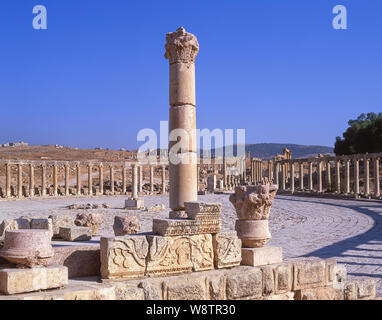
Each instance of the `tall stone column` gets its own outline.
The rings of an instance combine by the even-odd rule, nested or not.
[[[34,189],[35,185],[34,180],[34,166],[31,162],[29,165],[29,196],[32,197],[34,196]]]
[[[58,168],[56,162],[53,166],[53,188],[54,188],[53,192],[54,196],[57,196],[58,194]]]
[[[114,194],[115,189],[114,186],[114,168],[112,164],[110,164],[110,186],[111,190],[110,188],[112,194]]]
[[[345,182],[346,194],[350,194],[350,159],[346,159],[345,162]]]
[[[166,193],[166,170],[165,166],[162,166],[162,188],[161,193],[164,194]]]
[[[127,186],[126,180],[127,178],[127,170],[126,163],[124,163],[122,167],[122,193],[125,194],[126,194]]]
[[[132,199],[138,199],[138,169],[136,164],[133,164],[132,167]]]
[[[93,169],[92,171],[93,166],[90,162],[88,165],[88,192],[89,196],[93,195],[93,180],[92,173]]]
[[[135,163],[133,163],[131,169],[132,167],[132,193],[131,198],[128,198],[125,202],[125,209],[132,210],[139,210],[144,208],[144,200],[143,198],[139,198],[138,189],[138,169],[139,165]]]
[[[340,175],[341,169],[341,162],[340,160],[336,160],[336,191],[339,195],[341,192],[341,173]]]
[[[102,196],[104,192],[104,187],[103,170],[103,163],[100,163],[99,166],[99,191]]]
[[[299,170],[300,186],[300,190],[303,191],[304,191],[304,167],[303,162],[300,162],[299,165]]]
[[[42,184],[42,188],[41,192],[42,196],[45,196],[46,194],[46,185],[47,187],[46,178],[46,165],[44,164],[41,165],[42,173],[42,182],[41,180]]]
[[[354,158],[354,195],[357,196],[358,196],[360,192],[359,185],[359,160],[356,158]]]
[[[380,158],[376,157],[374,159],[374,195],[377,197],[379,197],[381,193],[380,190],[380,170],[379,159]]]
[[[282,190],[285,190],[286,188],[286,163],[282,163]]]
[[[22,177],[22,165],[20,162],[18,165],[17,163],[18,171],[18,191],[17,195],[19,198],[22,197],[22,188],[23,184]]]
[[[308,180],[309,186],[309,191],[313,191],[313,165],[312,161],[309,161],[308,164],[308,174],[309,178],[308,176],[309,182]]]
[[[326,165],[326,189],[327,191],[331,191],[331,167],[330,160],[327,160]]]
[[[293,161],[290,161],[290,189],[291,193],[294,193],[295,189],[295,167]]]
[[[6,195],[7,198],[11,197],[11,165],[10,163],[6,163]]]
[[[278,162],[276,162],[275,167],[275,174],[274,172],[275,179],[275,183],[279,189],[279,181],[280,167],[280,163]]]
[[[141,193],[143,190],[143,168],[140,164],[138,167],[138,193]]]
[[[366,156],[364,159],[364,195],[367,196],[370,194],[370,162],[368,158]]]
[[[81,195],[81,164],[79,163],[77,163],[76,170],[77,186],[77,195]]]
[[[154,168],[151,164],[150,169],[150,192],[154,192]]]
[[[169,141],[169,156],[170,193],[169,197],[170,207],[173,211],[184,211],[184,202],[197,201],[197,149],[196,142],[195,77],[195,60],[199,49],[199,45],[196,37],[192,34],[186,32],[184,28],[180,28],[175,32],[166,34],[166,49],[165,58],[169,60],[170,68],[170,100],[169,123],[170,139],[174,129],[182,129],[184,133],[187,133],[188,139],[182,136],[180,141]],[[175,153],[172,148],[175,144],[180,145],[181,149]]]
[[[224,155],[223,160],[223,184],[225,190],[227,187],[227,169],[226,158]],[[251,170],[251,174],[253,172],[252,168]]]
[[[268,179],[269,183],[272,183],[273,178],[272,175],[273,170],[272,169],[272,162],[270,159],[268,162]]]
[[[69,194],[70,182],[70,167],[69,163],[66,163],[65,166],[65,195],[68,196],[69,196],[70,192]]]
[[[317,165],[317,169],[318,185],[318,192],[320,192],[321,193],[323,189],[322,188],[322,162],[320,161],[318,161]]]

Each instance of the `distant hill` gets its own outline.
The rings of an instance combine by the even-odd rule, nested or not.
[[[313,146],[292,144],[270,143],[259,143],[257,144],[247,144],[245,147],[246,153],[250,152],[250,156],[260,158],[266,160],[272,158],[278,154],[282,154],[284,148],[288,148],[292,153],[292,158],[304,158],[316,156],[319,154],[327,154],[334,155],[333,148],[325,146]],[[236,155],[236,145],[234,145],[234,155]],[[212,154],[214,154],[215,150],[212,150]]]

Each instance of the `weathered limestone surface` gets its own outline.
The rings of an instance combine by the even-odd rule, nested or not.
[[[12,263],[33,267],[39,265],[47,266],[54,253],[51,244],[51,234],[49,230],[35,230],[19,230],[7,231],[5,232],[4,245],[0,252],[0,256]]]
[[[50,266],[46,267],[40,267],[24,269],[15,268],[9,269],[0,269],[0,292],[4,294],[16,294],[63,287],[68,283],[68,271],[66,267],[62,266]]]
[[[113,229],[116,236],[122,236],[130,234],[137,234],[139,231],[141,226],[137,216],[115,216],[114,221]]]
[[[201,234],[199,235],[190,236],[191,254],[191,259],[193,266],[193,270],[196,271],[209,270],[214,268],[214,253],[212,239],[212,234]]]
[[[144,205],[144,199],[142,198],[132,199],[132,198],[130,199],[126,199],[125,202],[125,209],[128,210],[142,210],[145,208]]]
[[[93,245],[61,245],[54,248],[54,255],[50,262],[55,265],[60,265],[68,267],[68,274],[69,278],[99,276],[100,274],[101,263],[100,262],[100,247]]]
[[[236,231],[229,231],[218,233],[213,235],[213,240],[214,256],[215,268],[225,268],[240,265],[242,258],[241,249],[241,240],[237,236]]]
[[[191,251],[190,236],[168,237],[149,235],[147,238],[149,245],[149,251],[147,259],[147,263],[146,274],[150,276],[173,274],[192,271],[193,265],[191,259]]]
[[[185,202],[185,212],[187,213],[187,217],[190,219],[195,220],[212,220],[221,219],[221,204],[219,203],[207,203],[199,202],[193,201],[195,202]]]
[[[212,234],[220,232],[221,226],[221,220],[197,220],[175,219],[153,219],[153,233],[157,235],[166,236],[191,235],[201,234],[208,233]]]
[[[242,246],[252,248],[259,248],[264,246],[268,242],[271,237],[269,230],[269,220],[236,220],[235,226],[238,236],[242,241]]]
[[[61,238],[66,241],[87,241],[91,239],[92,235],[89,227],[82,227],[74,226],[72,227],[60,227],[60,233],[59,233]]]
[[[49,230],[52,239],[54,233],[53,231],[53,227],[52,220],[49,218],[32,218],[30,222],[30,229],[44,229]]]
[[[101,260],[101,272],[102,278],[110,279],[115,278],[134,278],[144,276],[146,267],[146,257],[148,253],[148,243],[145,236],[139,235],[110,238],[102,237],[101,240],[100,250]]]
[[[72,216],[68,214],[56,214],[54,215],[50,215],[49,218],[51,219],[52,223],[53,234],[53,238],[55,238],[59,237],[60,227],[70,227],[74,225],[74,220]]]
[[[321,260],[313,258],[307,258],[294,263],[294,275],[293,290],[299,290],[309,288],[321,287],[326,285],[326,278],[327,280],[326,271],[326,267],[325,260]]]
[[[99,233],[100,226],[104,223],[104,218],[102,214],[96,213],[79,213],[74,221],[75,225],[89,227],[91,231],[92,236],[97,236]]]
[[[282,261],[282,247],[265,246],[267,247],[255,248],[242,248],[242,265],[255,266],[260,266],[272,264],[281,263]]]
[[[321,286],[309,288],[293,290],[294,276],[293,270],[298,260],[260,267],[241,266],[220,270],[212,270],[161,277],[130,280],[107,280],[107,283],[98,283],[98,277],[82,280],[70,281],[64,289],[22,294],[17,294],[13,296],[0,295],[0,300],[117,300],[169,300],[176,299],[193,300],[198,299],[215,300],[240,299],[257,300],[330,299],[364,300],[375,299],[375,293],[376,283],[374,279],[368,279],[347,283],[344,289],[338,289],[334,286],[328,285],[323,282]],[[305,261],[305,265],[298,268],[305,269],[306,274],[317,263],[313,260]],[[326,266],[333,265],[333,261],[322,260]]]
[[[235,188],[235,193],[231,195],[229,199],[234,206],[236,210],[237,215],[240,220],[269,220],[270,209],[272,205],[273,201],[278,189],[276,185],[257,185],[255,186],[240,186]]]

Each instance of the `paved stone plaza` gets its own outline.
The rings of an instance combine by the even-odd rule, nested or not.
[[[377,296],[382,295],[382,233],[379,229],[382,222],[382,206],[379,202],[341,200],[294,196],[284,196],[278,195],[275,200],[271,211],[270,226],[272,237],[269,244],[283,247],[285,259],[304,256],[316,256],[322,258],[336,258],[339,263],[346,264],[350,278],[366,276],[373,277],[377,280]],[[145,205],[148,207],[163,203],[167,210],[160,212],[128,211],[123,209],[125,196],[116,196],[112,197],[74,198],[4,201],[0,202],[1,219],[16,218],[22,216],[38,217],[47,216],[54,213],[71,213],[75,215],[86,210],[70,210],[65,207],[71,204],[94,203],[107,203],[111,207],[107,209],[93,209],[87,211],[105,214],[105,222],[101,231],[101,235],[113,235],[112,225],[115,215],[137,215],[142,225],[141,231],[151,231],[153,218],[164,218],[168,216],[168,196],[145,196]],[[236,217],[234,209],[228,199],[229,195],[207,195],[198,197],[201,202],[222,202],[222,229],[233,229]]]

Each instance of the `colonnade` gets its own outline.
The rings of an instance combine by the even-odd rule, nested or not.
[[[43,196],[77,196],[86,195],[90,196],[108,194],[108,195],[121,194],[127,194],[128,183],[127,182],[127,174],[130,167],[132,174],[131,185],[132,193],[136,192],[138,193],[143,192],[144,179],[143,174],[146,165],[140,165],[139,163],[101,162],[54,161],[13,161],[1,160],[0,166],[4,165],[5,180],[0,178],[4,182],[1,188],[1,198],[17,198]],[[161,173],[161,181],[159,189],[161,194],[166,193],[166,172],[168,165],[147,165],[149,168],[149,191],[154,194],[154,171],[156,167],[160,167]],[[108,170],[108,184],[105,183],[105,169]],[[94,183],[94,178],[98,178],[98,182],[97,187]],[[117,179],[116,172],[120,172]],[[63,178],[59,179],[60,173]]]

